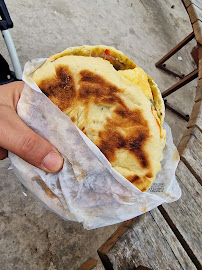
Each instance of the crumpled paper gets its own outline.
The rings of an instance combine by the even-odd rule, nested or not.
[[[26,64],[23,74],[23,81],[26,83],[17,106],[17,112],[21,119],[32,129],[37,133],[49,141],[57,148],[64,158],[64,165],[61,171],[55,174],[47,173],[31,165],[12,153],[9,153],[10,163],[15,174],[25,187],[37,197],[46,207],[66,220],[81,222],[85,229],[93,229],[118,223],[135,217],[153,209],[163,203],[168,202],[172,202],[180,198],[181,191],[175,177],[175,171],[180,158],[176,148],[173,143],[171,131],[168,125],[164,122],[164,127],[167,131],[166,144],[164,151],[164,157],[161,163],[162,167],[150,189],[146,192],[142,192],[121,175],[113,169],[108,161],[99,149],[89,140],[87,136],[80,131],[68,117],[57,108],[41,91],[33,81],[30,76],[46,59],[36,59]]]

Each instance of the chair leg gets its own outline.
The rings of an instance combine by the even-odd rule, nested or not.
[[[165,104],[165,107],[169,110],[171,111],[184,120],[188,122],[189,120],[189,115],[186,115],[182,112],[178,110],[177,110],[170,105],[167,101],[168,100],[164,100]]]
[[[192,32],[169,52],[155,64],[156,67],[163,70],[164,71],[176,77],[178,77],[182,79],[185,76],[181,75],[180,75],[170,70],[165,67],[166,65],[163,63],[166,61],[178,51],[190,41],[195,37],[194,32]]]
[[[163,99],[164,98],[177,90],[188,83],[196,78],[197,78],[198,74],[198,69],[194,70],[194,71],[190,73],[186,76],[171,87],[163,92],[162,95]]]

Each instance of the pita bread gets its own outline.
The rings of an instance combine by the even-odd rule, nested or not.
[[[51,56],[40,68],[35,71],[32,77],[42,91],[80,128],[93,142],[102,151],[113,167],[116,170],[138,188],[142,191],[146,191],[152,184],[161,168],[160,162],[163,156],[163,149],[165,145],[165,131],[162,127],[165,111],[163,101],[159,89],[150,77],[141,69],[122,53],[111,47],[101,46],[84,46],[80,47],[70,48],[61,53]]]

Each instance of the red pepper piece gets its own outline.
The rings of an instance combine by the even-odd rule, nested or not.
[[[105,51],[106,56],[107,55],[109,55],[109,50],[107,48]]]

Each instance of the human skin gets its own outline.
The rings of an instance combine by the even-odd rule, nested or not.
[[[47,172],[55,173],[61,169],[63,165],[63,159],[55,147],[46,140],[37,134],[26,125],[19,117],[16,112],[17,108],[17,104],[24,86],[24,82],[18,81],[20,82],[14,82],[0,86],[0,160],[5,159],[8,155],[8,151],[12,152],[24,160],[38,168],[39,168]]]

